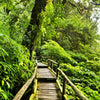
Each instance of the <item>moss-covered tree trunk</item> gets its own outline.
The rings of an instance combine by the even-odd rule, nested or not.
[[[39,27],[41,23],[40,21],[40,17],[39,16],[41,12],[45,10],[45,6],[47,5],[48,1],[49,0],[35,0],[35,6],[34,6],[32,11],[30,23],[25,34],[25,38],[23,40],[23,44],[29,48],[30,52],[30,60],[32,60],[32,53],[34,49],[35,51],[35,46],[38,36],[38,35],[40,28]]]

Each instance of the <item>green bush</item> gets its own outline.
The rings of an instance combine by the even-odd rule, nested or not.
[[[71,51],[67,52],[70,54],[72,58],[76,60],[78,63],[81,62],[87,62],[88,58],[83,54],[79,53],[75,53]]]
[[[0,37],[0,87],[1,91],[0,92],[0,98],[4,99],[11,100],[11,99],[19,89],[32,74],[32,73],[34,69],[35,62],[33,61],[32,63],[29,59],[30,54],[29,53],[28,49],[25,47],[24,47],[16,42],[17,41],[12,40],[9,36],[3,35],[1,36]],[[30,67],[29,65],[30,63]]]
[[[72,58],[71,57],[58,43],[54,41],[50,40],[51,41],[45,42],[45,43],[42,47],[42,52],[43,56],[45,56],[49,58],[53,59],[60,63],[62,62],[67,63],[69,63],[73,65],[77,65],[77,61],[76,61]]]
[[[95,61],[91,60],[92,61],[88,61],[86,64],[86,65],[89,70],[95,71],[93,72],[98,72],[100,69],[100,59],[99,61]]]
[[[99,100],[96,98],[99,98],[100,94],[99,95],[100,89],[99,91],[100,85],[100,77],[99,79],[100,76],[97,76],[94,72],[89,70],[90,69],[86,69],[86,67],[81,66],[83,67],[77,66],[73,66],[70,64],[63,63],[59,65],[61,66],[60,67],[68,77],[81,91],[91,100]],[[87,89],[88,86],[88,91]]]

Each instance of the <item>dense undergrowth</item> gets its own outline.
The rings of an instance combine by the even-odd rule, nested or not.
[[[32,74],[32,73],[34,69],[34,63],[35,65],[34,60],[32,63],[29,59],[29,54],[30,56],[28,49],[25,47],[24,47],[16,42],[17,41],[12,40],[9,36],[2,34],[0,37],[0,70],[1,68],[0,73],[0,81],[1,79],[0,86],[0,98],[3,99],[7,99],[7,100],[12,98],[19,89],[26,81]],[[30,67],[29,65],[30,63]],[[16,91],[15,89],[16,87]]]
[[[45,43],[42,47],[42,55],[52,59],[55,60],[55,61],[60,63],[60,67],[72,82],[81,90],[83,94],[89,98],[89,100],[99,100],[100,94],[100,76],[99,72],[100,73],[99,67],[100,63],[99,65],[100,60],[95,61],[97,60],[96,59],[92,60],[91,60],[83,54],[81,53],[75,53],[71,51],[65,51],[57,42],[53,41],[49,40],[51,41]],[[69,85],[67,85],[66,88],[66,93],[69,100],[79,100],[79,99],[75,93]]]
[[[1,0],[0,3],[0,100],[12,100],[12,99],[22,86],[31,76],[34,70],[35,62],[35,60],[30,61],[29,56],[30,58],[30,53],[28,49],[24,46],[22,45],[22,41],[25,30],[30,20],[31,12],[31,10],[34,5],[34,1],[32,0],[29,1],[31,2],[25,1],[27,2],[22,2],[19,0],[13,0],[5,1]],[[35,51],[33,55],[34,57],[35,53]]]
[[[100,35],[97,34],[97,22],[98,18],[94,16],[96,21],[92,21],[91,17],[93,10],[96,7],[91,4],[90,0],[79,0],[79,2],[75,2],[75,0],[41,0],[41,2],[35,2],[39,0],[0,0],[0,100],[11,100],[20,88],[32,74],[35,64],[35,58],[31,61],[28,59],[34,57],[35,52],[32,53],[33,49],[37,48],[36,50],[39,55],[48,57],[56,61],[56,62],[60,63],[60,67],[65,73],[72,82],[91,100],[99,100],[100,94],[100,39]],[[69,100],[77,100],[79,99],[68,84],[66,87],[66,92],[68,96]],[[97,4],[99,0],[96,0],[96,1]],[[91,0],[94,2],[95,0]]]

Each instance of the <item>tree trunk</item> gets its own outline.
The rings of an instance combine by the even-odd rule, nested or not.
[[[39,28],[40,24],[41,24],[40,20],[41,18],[39,16],[41,12],[45,10],[45,6],[47,5],[48,1],[49,0],[35,0],[35,6],[34,6],[32,11],[30,23],[25,34],[25,36],[22,44],[24,44],[27,48],[28,46],[28,48],[30,51],[30,60],[32,60],[32,53],[34,49],[35,51],[35,47],[37,39],[39,34],[38,34],[40,29]],[[30,42],[26,40],[27,39],[31,40],[30,41]]]

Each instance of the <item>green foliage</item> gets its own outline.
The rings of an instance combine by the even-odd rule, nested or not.
[[[73,59],[71,57],[58,43],[54,41],[50,40],[49,42],[45,42],[45,43],[42,47],[43,52],[42,52],[44,56],[50,57],[50,58],[55,60],[60,63],[63,62],[67,63],[71,63],[73,65],[77,65],[77,62]]]
[[[94,72],[87,69],[83,67],[77,66],[73,66],[70,64],[66,64],[62,63],[61,65],[60,63],[60,67],[64,72],[76,86],[90,99],[88,100],[95,100],[93,99],[98,100],[99,96],[100,96],[99,91],[100,93],[99,89],[100,87],[100,83],[99,80],[100,82],[99,76],[97,76]],[[72,92],[72,89],[70,92],[70,88],[72,87],[68,86],[66,88],[66,93],[68,94],[68,98],[74,98],[72,97],[76,96],[74,92]]]
[[[87,5],[86,2],[90,0],[85,0],[81,3],[82,2],[75,3],[74,0],[66,0],[65,4],[63,5],[61,0],[57,1],[57,0],[52,1],[48,0],[48,3],[45,8],[45,11],[42,11],[41,15],[38,16],[40,22],[39,29],[38,43],[37,41],[39,47],[41,48],[40,44],[43,44],[42,49],[42,56],[46,56],[58,62],[58,63],[62,63],[60,66],[61,68],[74,84],[91,100],[99,100],[100,94],[100,70],[100,42],[99,44],[100,36],[96,34],[96,30],[97,30],[96,26],[97,24],[96,22],[92,22],[90,18],[91,14],[92,8],[91,4]],[[30,35],[31,31],[30,30],[27,34],[26,31],[28,26],[31,19],[32,10],[34,6],[35,2],[35,0],[1,0],[0,3],[0,99],[3,100],[11,100],[13,96],[31,75],[35,64],[33,59],[32,63],[29,59],[30,53],[29,55],[29,50],[25,47],[21,45],[22,41],[22,40],[26,40],[28,46],[27,47],[32,44],[32,42],[31,38],[35,36]],[[66,87],[66,92],[68,96],[69,99],[75,99],[79,100],[79,99],[72,90],[70,86],[68,84]],[[37,25],[33,25],[31,29],[36,29]],[[99,3],[99,0],[93,0],[94,2]],[[35,54],[35,52],[33,52],[33,57]],[[49,41],[44,43],[43,45],[44,41]],[[40,52],[39,49],[38,52]]]
[[[23,36],[26,30],[27,30],[27,26],[29,25],[30,18],[32,9],[34,5],[34,1],[36,0],[29,0],[25,1],[25,0],[21,2],[20,0],[14,0],[16,1],[12,0],[6,0],[5,2],[1,1],[3,2],[0,2],[2,6],[0,8],[0,26],[1,32],[3,32],[3,34],[6,33],[4,34],[10,35],[10,37],[19,43],[23,42],[22,41]],[[5,32],[2,31],[7,31]]]
[[[6,99],[7,100],[8,98],[4,90],[1,89],[1,86],[0,89],[0,98],[2,99]]]
[[[100,4],[100,1],[98,0],[93,0],[94,3],[99,4]]]
[[[18,42],[19,43],[21,43],[23,38],[23,36],[26,31],[29,24],[30,19],[31,15],[31,12],[34,5],[34,1],[36,0],[29,0],[29,3],[28,1],[24,2],[26,1],[22,2],[18,3],[20,4],[15,5],[13,10],[11,11],[10,11],[9,15],[9,19],[8,23],[10,24],[10,34],[11,38]]]
[[[76,60],[78,63],[81,62],[87,62],[88,58],[83,54],[79,53],[75,53],[70,51],[68,53],[70,54],[72,58]]]
[[[43,19],[43,23],[41,28],[41,32],[43,35],[41,41],[46,41],[51,39],[58,42],[65,50],[70,50],[75,51],[75,50],[79,52],[81,48],[80,44],[87,45],[89,44],[91,46],[95,40],[96,36],[96,22],[95,24],[90,20],[86,17],[88,16],[89,17],[91,13],[91,9],[87,6],[84,4],[78,3],[76,4],[73,0],[71,1],[66,1],[65,5],[64,5],[60,3],[51,4],[46,7],[46,9],[45,13],[42,13]]]
[[[13,97],[18,91],[22,85],[26,82],[29,77],[31,77],[32,73],[34,70],[35,61],[33,59],[32,63],[29,59],[30,55],[29,50],[25,47],[21,45],[22,39],[28,24],[29,24],[31,13],[31,11],[34,5],[34,0],[23,0],[25,1],[19,0],[1,0],[0,3],[0,100],[11,100]],[[34,51],[33,54],[33,58],[35,54],[35,52]]]
[[[34,67],[34,63],[30,62],[29,57],[30,54],[29,53],[28,49],[19,44],[15,41],[13,40],[9,37],[5,35],[1,35],[0,38],[0,69],[3,69],[1,70],[0,71],[0,78],[1,82],[0,80],[1,88],[4,90],[2,91],[1,91],[2,93],[1,94],[2,99],[4,96],[4,99],[7,95],[7,98],[11,99],[12,97],[12,95],[9,90],[12,90],[17,87],[17,91],[16,89],[15,94],[18,90],[21,84],[22,84],[31,76],[33,69],[34,71],[33,65]],[[3,92],[3,91],[7,91],[5,92]],[[30,63],[30,67],[29,65]]]
[[[92,61],[94,60],[90,61],[89,60],[86,64],[86,65],[89,70],[95,71],[93,72],[98,72],[100,69],[100,60],[98,61],[94,61],[96,60]]]

